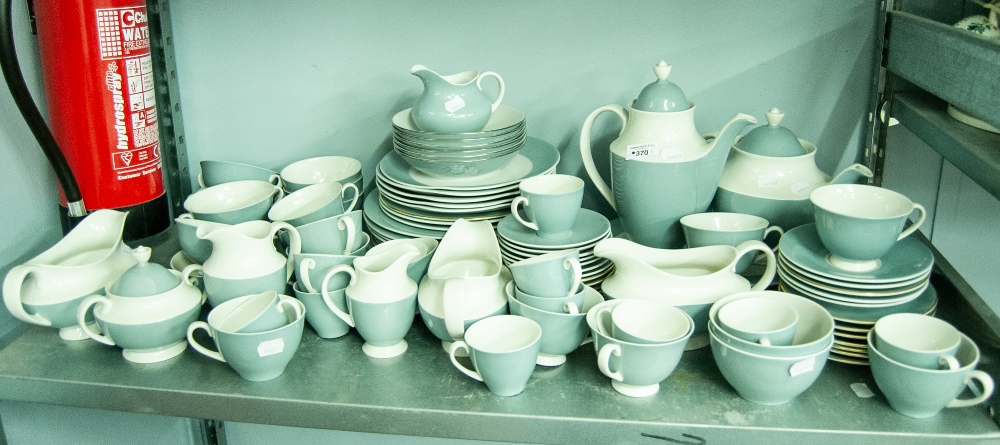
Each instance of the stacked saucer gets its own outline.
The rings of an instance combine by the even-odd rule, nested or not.
[[[909,237],[900,240],[881,260],[880,266],[874,270],[862,272],[847,270],[836,267],[828,260],[830,254],[819,239],[814,223],[789,230],[779,241],[777,268],[781,290],[809,298],[827,309],[835,320],[834,346],[829,359],[846,363],[866,365],[868,356],[867,333],[879,318],[896,313],[932,314],[936,311],[937,295],[929,280],[933,263],[933,252],[917,239]]]
[[[488,221],[495,224],[510,213],[510,203],[518,194],[518,186],[521,180],[535,176],[553,173],[560,156],[555,147],[539,139],[528,137],[525,144],[507,165],[495,171],[477,176],[435,177],[413,168],[397,152],[390,152],[379,162],[375,179],[376,187],[365,201],[364,209],[365,223],[375,241],[380,242],[393,239],[424,237],[441,239],[452,224],[460,218],[472,221]]]
[[[613,273],[613,261],[593,255],[593,248],[599,241],[612,237],[610,221],[605,217],[594,211],[581,208],[569,237],[555,240],[542,238],[534,231],[519,223],[513,216],[509,214],[499,221],[496,227],[503,261],[508,266],[515,262],[552,252],[570,249],[578,249],[582,271],[582,282],[596,290],[600,290],[600,285],[604,278]]]

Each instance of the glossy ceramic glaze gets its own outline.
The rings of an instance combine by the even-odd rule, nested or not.
[[[227,300],[245,295],[258,293],[268,290],[273,290],[281,295],[286,289],[286,283],[291,278],[294,264],[275,249],[274,238],[280,229],[287,231],[290,242],[289,253],[293,255],[301,252],[301,241],[297,231],[287,223],[281,222],[252,221],[231,226],[225,227],[215,227],[203,226],[198,228],[197,237],[213,242],[213,252],[204,265],[205,282],[209,300],[215,305]],[[249,288],[240,289],[234,282],[245,281]],[[255,280],[264,280],[258,284]]]
[[[640,298],[662,301],[675,306],[711,303],[730,294],[751,290],[762,290],[770,284],[775,273],[775,254],[762,242],[750,240],[737,247],[727,246],[712,246],[688,249],[656,249],[618,238],[599,241],[593,250],[596,256],[610,259],[615,263],[616,271],[602,282],[602,291],[611,298]],[[744,254],[752,251],[758,251],[767,255],[767,264],[764,275],[753,286],[743,277],[734,272],[734,266]]]
[[[439,74],[419,64],[412,67],[410,72],[421,80],[424,90],[413,106],[411,114],[413,121],[421,131],[443,133],[463,133],[480,131],[485,127],[492,113],[502,101],[505,89],[503,80],[497,73],[489,72],[467,71],[445,76]],[[491,101],[485,94],[482,88],[482,80],[485,76],[495,78],[499,86],[497,97]]]

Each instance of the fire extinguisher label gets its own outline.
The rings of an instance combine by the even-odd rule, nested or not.
[[[146,9],[141,7],[97,9],[97,22],[101,57],[106,63],[104,79],[111,97],[111,106],[108,110],[117,137],[111,149],[112,164],[118,180],[126,180],[160,171],[160,159],[153,68],[150,52]]]

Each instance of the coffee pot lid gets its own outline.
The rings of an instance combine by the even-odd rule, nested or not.
[[[765,113],[768,123],[755,128],[742,137],[734,146],[745,152],[761,156],[780,157],[790,157],[803,155],[806,151],[795,134],[784,126],[779,125],[784,115],[780,109],[773,108]]]
[[[159,264],[149,262],[151,254],[151,248],[144,246],[139,246],[132,251],[133,255],[137,261],[135,265],[126,271],[109,289],[109,293],[123,297],[143,297],[161,294],[175,288],[181,284],[181,279]]]
[[[653,67],[657,80],[645,86],[631,107],[636,110],[654,112],[668,112],[683,111],[689,109],[690,105],[683,91],[675,84],[667,80],[672,66],[661,61]]]

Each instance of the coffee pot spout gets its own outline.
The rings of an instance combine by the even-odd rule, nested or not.
[[[872,178],[873,174],[870,169],[860,164],[853,164],[839,173],[832,179],[831,184],[850,184],[857,183],[862,178]]]
[[[722,160],[726,158],[738,135],[746,126],[757,123],[757,121],[753,116],[743,113],[739,113],[731,118],[717,134],[714,141],[710,144],[709,151],[710,155],[720,157]],[[723,147],[717,151],[716,148]]]

